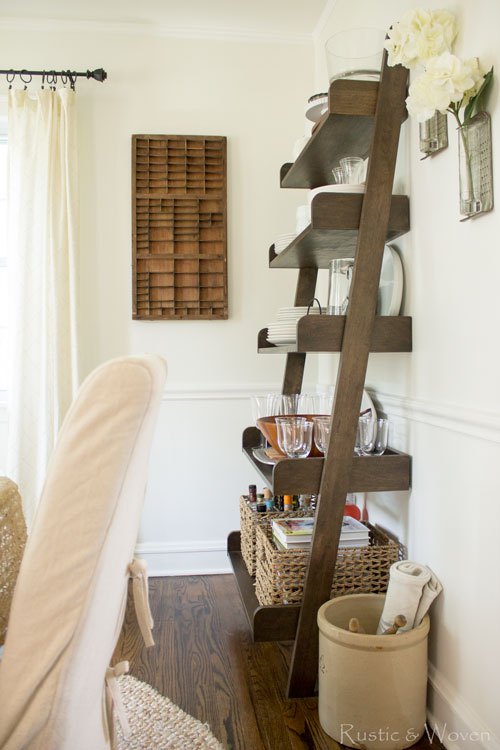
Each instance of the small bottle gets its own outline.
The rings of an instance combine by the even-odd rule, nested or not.
[[[293,496],[291,495],[284,495],[283,498],[283,507],[284,511],[289,511],[293,510]]]
[[[257,502],[257,489],[255,484],[250,484],[252,485],[249,485],[248,495],[248,499],[249,503],[254,504]]]
[[[274,510],[274,499],[270,489],[268,488],[264,488],[263,494],[264,498],[264,501],[266,505],[266,511],[270,511]]]
[[[258,493],[257,496],[256,511],[259,512],[265,512],[266,510],[266,505],[264,500],[264,496],[262,493]]]
[[[299,509],[304,510],[306,510],[310,508],[311,500],[311,496],[306,494],[303,494],[299,496]]]

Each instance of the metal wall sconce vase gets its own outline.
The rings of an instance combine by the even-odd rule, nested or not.
[[[485,112],[480,112],[458,129],[459,163],[460,198],[460,213],[464,221],[491,210],[493,206],[492,153],[491,138],[491,123],[490,116]]]
[[[419,124],[419,149],[425,156],[421,158],[423,160],[439,152],[448,147],[448,136],[447,115],[436,111],[431,118]]]

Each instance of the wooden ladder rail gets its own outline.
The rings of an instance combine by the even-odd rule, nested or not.
[[[316,621],[318,608],[329,599],[336,561],[345,501],[352,467],[354,445],[376,311],[378,288],[392,196],[392,190],[401,123],[406,118],[405,99],[407,70],[400,66],[387,67],[387,55],[384,51],[365,195],[360,221],[354,271],[350,289],[350,298],[337,378],[330,439],[322,477],[310,558],[292,656],[287,691],[288,697],[313,696],[316,682],[318,658],[318,630]]]

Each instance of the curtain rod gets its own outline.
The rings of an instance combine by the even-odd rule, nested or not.
[[[17,75],[24,84],[31,83],[33,76],[42,76],[44,80],[50,85],[57,83],[59,78],[65,83],[68,79],[73,87],[76,78],[81,77],[95,80],[99,82],[103,82],[108,78],[105,69],[99,68],[92,71],[88,70],[85,72],[79,72],[68,70],[57,71],[53,70],[47,70],[39,71],[22,69],[24,70],[0,70],[0,75],[6,75],[8,83],[12,83]]]

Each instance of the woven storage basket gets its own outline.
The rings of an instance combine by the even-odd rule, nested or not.
[[[26,541],[26,527],[22,509],[21,500],[17,485],[7,477],[0,477],[0,645],[4,644],[12,598]]]
[[[261,605],[299,604],[302,600],[304,581],[310,554],[309,549],[289,550],[277,549],[272,539],[271,524],[259,524],[256,530],[256,596]],[[346,594],[369,593],[382,593],[387,590],[390,565],[404,557],[404,547],[392,540],[379,529],[367,523],[370,533],[370,547],[347,547],[339,550],[331,592],[331,598]]]
[[[269,511],[257,513],[251,509],[247,501],[247,496],[240,496],[241,552],[248,571],[251,576],[255,575],[256,569],[255,561],[256,559],[256,540],[255,531],[256,527],[275,518],[302,517],[313,516],[312,510],[282,511]]]

